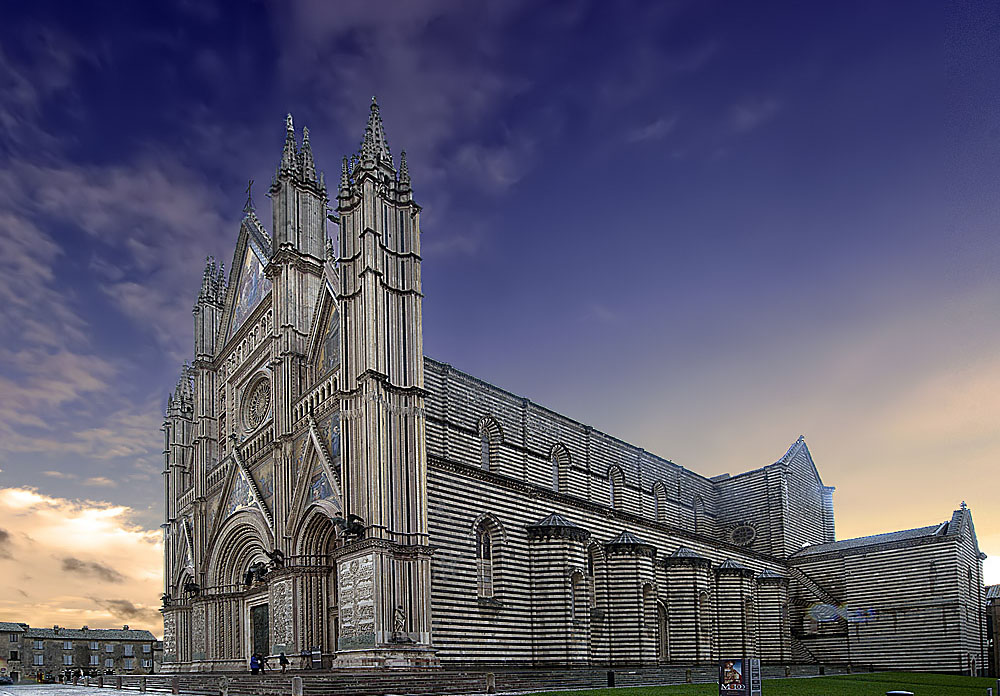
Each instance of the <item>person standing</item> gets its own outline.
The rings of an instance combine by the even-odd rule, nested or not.
[[[279,663],[282,675],[284,674],[289,664],[289,660],[284,652],[279,653]]]
[[[257,654],[253,654],[250,659],[250,667],[251,673],[255,675],[259,673],[260,667],[260,663]]]
[[[261,676],[265,673],[267,669],[267,662],[268,656],[264,655],[260,655],[260,662]]]

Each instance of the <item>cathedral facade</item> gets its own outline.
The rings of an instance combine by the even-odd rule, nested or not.
[[[802,437],[774,463],[741,474],[705,477],[423,355],[420,208],[414,200],[404,152],[394,162],[374,99],[360,151],[342,163],[339,185],[332,193],[316,168],[307,129],[299,142],[289,115],[281,159],[270,188],[272,215],[270,232],[247,201],[229,277],[210,260],[194,310],[194,354],[168,400],[165,422],[164,671],[243,670],[250,654],[285,655],[334,667],[694,665],[742,655],[777,664],[836,663],[963,672],[985,663],[982,564],[970,512],[964,505],[937,525],[859,539],[836,541],[832,489],[824,484]]]

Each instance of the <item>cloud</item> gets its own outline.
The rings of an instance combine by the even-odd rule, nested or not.
[[[731,109],[729,119],[732,129],[739,133],[746,133],[759,127],[776,116],[781,107],[781,103],[772,98],[763,98],[750,100],[734,105]]]
[[[7,533],[5,549],[15,558],[21,571],[30,570],[31,581],[22,579],[19,573],[0,572],[0,615],[17,616],[34,625],[89,625],[95,627],[118,627],[131,606],[137,612],[132,623],[160,635],[162,631],[159,617],[153,615],[161,589],[162,547],[159,530],[142,528],[131,522],[137,512],[127,507],[104,502],[53,497],[31,488],[0,488],[0,515]],[[95,586],[115,587],[111,600],[94,600]]]
[[[104,600],[94,600],[101,606],[107,609],[110,614],[117,618],[130,620],[141,619],[147,622],[154,623],[162,620],[158,609],[150,607],[141,607],[126,599],[106,599]]]
[[[643,126],[634,129],[627,134],[626,141],[632,143],[660,140],[675,129],[677,121],[677,117],[667,118],[661,117]]]
[[[8,559],[12,558],[11,545],[12,547],[11,538],[11,534],[7,530],[0,528],[0,559]]]
[[[83,485],[105,487],[116,487],[117,483],[113,480],[109,478],[101,476],[94,477],[90,477],[82,481]]]
[[[69,473],[60,471],[52,470],[48,470],[42,472],[44,476],[51,478],[62,479],[74,479],[77,477],[73,474]]]
[[[84,561],[71,557],[62,558],[62,570],[66,572],[92,576],[109,583],[120,583],[125,580],[124,576],[115,570],[98,562],[90,561]]]

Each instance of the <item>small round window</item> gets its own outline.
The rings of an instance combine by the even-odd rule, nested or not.
[[[730,534],[730,540],[735,544],[743,546],[748,546],[756,539],[756,530],[751,524],[742,524],[735,527]]]

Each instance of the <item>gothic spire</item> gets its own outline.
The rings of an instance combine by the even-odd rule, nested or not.
[[[399,180],[400,188],[407,191],[410,187],[410,177],[406,157],[406,153],[405,150],[401,152],[399,174]]]
[[[279,169],[283,171],[286,170],[294,170],[297,163],[297,149],[293,121],[292,116],[289,112],[286,117],[286,138],[282,155],[281,163]]]
[[[338,197],[348,197],[350,193],[350,179],[348,165],[348,159],[345,155],[343,159],[340,185]]]
[[[223,262],[219,267],[219,268],[215,283],[215,297],[217,304],[222,305],[224,301],[226,289],[225,270],[225,266]]]
[[[310,143],[309,135],[309,131],[307,127],[303,127],[303,139],[300,154],[302,178],[306,181],[313,182],[317,180],[315,165]]]
[[[376,99],[373,95],[368,122],[366,128],[361,150],[361,159],[372,164],[382,164],[392,168],[392,159]]]
[[[203,273],[203,280],[198,299],[201,301],[214,299],[213,284],[214,278],[216,274],[216,268],[214,258],[207,255],[206,264]]]

